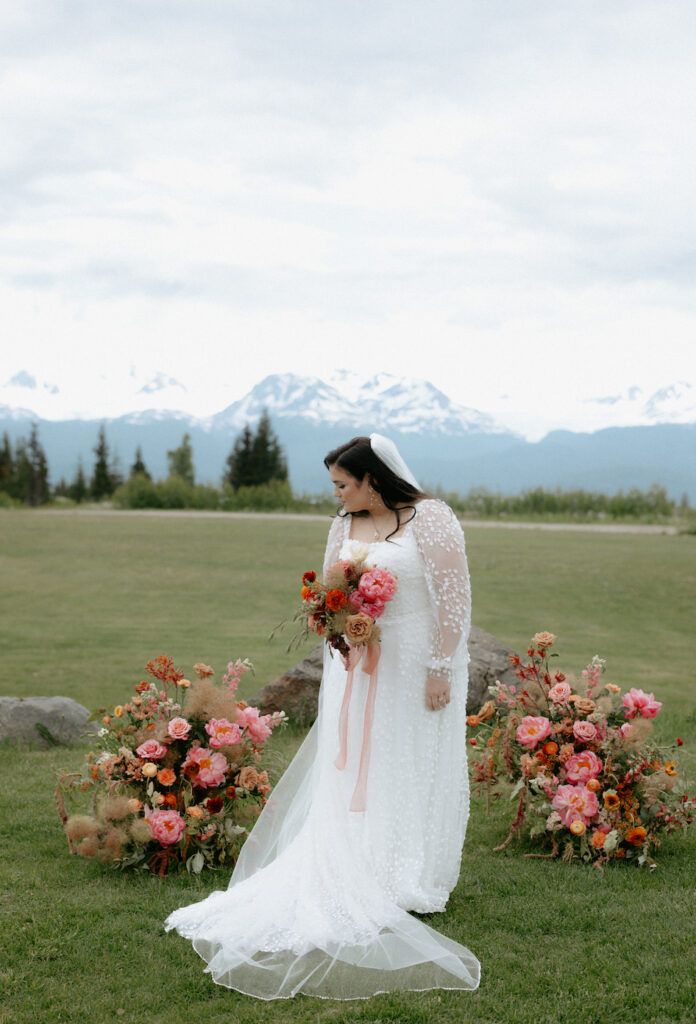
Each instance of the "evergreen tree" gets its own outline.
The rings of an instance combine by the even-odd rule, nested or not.
[[[136,450],[136,455],[134,464],[131,467],[129,473],[130,480],[136,476],[142,476],[149,480],[152,479],[143,460],[142,451],[139,445]]]
[[[50,489],[48,477],[48,464],[44,449],[39,441],[37,424],[33,424],[27,449],[27,454],[30,465],[29,489],[25,499],[29,505],[36,506],[46,503],[50,496]]]
[[[79,460],[75,477],[69,488],[68,494],[75,502],[80,503],[85,500],[88,495],[88,489],[84,474],[81,460]]]
[[[240,487],[253,485],[255,481],[253,446],[254,439],[248,423],[241,434],[237,437],[232,450],[226,461],[227,468],[224,479],[236,490]]]
[[[242,486],[253,486],[265,484],[273,480],[287,480],[287,464],[278,440],[272,428],[268,412],[264,409],[254,435],[248,424],[237,438],[232,451],[226,461],[226,470],[224,478],[235,490]]]
[[[10,492],[13,497],[28,504],[32,481],[32,467],[27,448],[25,438],[20,438],[16,444],[14,470]]]
[[[178,477],[184,480],[192,486],[194,485],[194,472],[192,448],[190,442],[190,436],[187,432],[183,437],[181,445],[177,448],[167,452],[167,457],[169,465],[169,477]]]
[[[14,463],[10,441],[8,434],[4,432],[2,446],[0,449],[0,491],[4,491],[9,492],[12,486],[12,482],[14,473]]]
[[[60,480],[53,490],[53,497],[70,497],[70,490],[66,480],[62,476]]]
[[[118,453],[115,452],[112,458],[109,469],[112,489],[112,494],[123,482],[123,475],[121,471]]]
[[[101,425],[99,432],[97,445],[93,449],[96,459],[90,485],[90,496],[98,501],[110,496],[114,489],[109,466],[109,450],[104,425]]]

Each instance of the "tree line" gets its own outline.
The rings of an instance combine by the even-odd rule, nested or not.
[[[0,453],[0,495],[4,494],[13,501],[35,507],[60,497],[79,503],[89,500],[97,502],[110,499],[124,489],[150,484],[156,487],[173,481],[192,489],[196,486],[193,454],[190,435],[185,433],[179,446],[167,452],[168,476],[165,481],[154,481],[144,461],[141,446],[137,447],[134,460],[125,478],[121,471],[118,457],[111,454],[104,425],[100,427],[93,451],[95,458],[89,477],[79,459],[72,481],[68,483],[64,478],[51,487],[48,460],[34,423],[28,440],[20,437],[13,450],[8,433],[4,433]],[[247,424],[237,438],[226,460],[221,485],[237,492],[244,488],[264,486],[274,481],[287,484],[288,477],[287,462],[265,409],[254,432]]]

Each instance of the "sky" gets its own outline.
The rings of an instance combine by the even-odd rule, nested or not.
[[[679,382],[696,387],[696,10],[691,0],[571,0],[286,0],[21,0],[0,0],[0,345],[0,387],[23,369],[62,393],[76,411],[97,416],[128,404],[132,385],[161,372],[185,383],[180,407],[202,416],[236,400],[271,371],[325,377],[342,366],[369,377],[382,372],[429,380],[456,401],[523,431],[601,427],[614,399],[637,387],[645,397]]]

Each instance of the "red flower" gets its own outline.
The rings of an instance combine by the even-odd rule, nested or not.
[[[166,808],[172,808],[176,809],[177,805],[177,796],[171,793],[165,794],[162,806]]]
[[[326,607],[333,612],[339,611],[347,602],[347,596],[340,590],[336,589],[328,592],[326,596]]]
[[[301,593],[302,600],[306,600],[310,597],[312,593],[311,589],[307,586],[303,586]]]
[[[303,574],[302,580],[306,587],[309,583],[313,583],[316,579],[316,572],[312,571],[308,571]]]
[[[218,813],[222,809],[223,803],[222,797],[218,796],[212,796],[205,801],[205,804],[209,812],[212,814]]]
[[[676,742],[678,746],[682,746],[683,745],[683,741],[681,738],[677,737]]]
[[[226,788],[226,795],[228,799],[233,800],[236,798],[236,790],[235,786],[231,785]]]

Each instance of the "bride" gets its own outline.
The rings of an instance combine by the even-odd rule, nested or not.
[[[468,813],[468,786],[465,733],[470,591],[462,530],[448,505],[425,496],[391,440],[377,434],[355,438],[330,453],[324,461],[343,509],[330,525],[324,568],[369,549],[367,564],[388,569],[398,577],[398,589],[379,621],[381,640],[378,673],[371,678],[358,664],[348,691],[346,663],[326,646],[317,720],[273,793],[244,846],[227,889],[171,914],[164,925],[191,940],[215,982],[262,999],[287,998],[299,993],[337,999],[363,998],[394,989],[475,989],[479,983],[480,964],[470,951],[409,914],[442,912],[457,881]],[[339,717],[345,741],[339,740]]]

